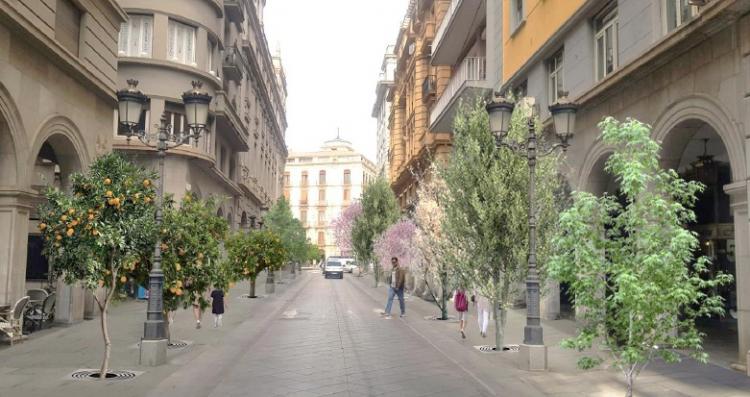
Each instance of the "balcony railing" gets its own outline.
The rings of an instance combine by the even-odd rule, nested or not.
[[[458,95],[467,82],[476,81],[486,81],[486,57],[467,57],[462,61],[460,65],[456,70],[446,88],[432,109],[431,118],[431,123],[433,123],[435,118],[442,113],[456,95]]]

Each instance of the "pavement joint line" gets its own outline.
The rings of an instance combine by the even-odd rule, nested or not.
[[[401,322],[407,326],[410,330],[421,338],[425,341],[441,354],[467,374],[489,392],[492,396],[497,396],[497,394],[493,389],[477,376],[457,361],[451,357],[431,341],[402,318],[401,317]],[[363,290],[363,286],[354,283],[358,288],[364,292],[366,296],[370,297],[370,299],[375,300],[375,298],[370,294]]]

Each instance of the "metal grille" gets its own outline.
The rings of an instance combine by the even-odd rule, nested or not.
[[[123,370],[111,370],[106,375],[106,380],[129,380],[134,378],[141,374],[140,372],[131,371]],[[98,380],[100,374],[99,370],[89,369],[82,369],[77,371],[76,371],[70,375],[70,378],[76,380]]]
[[[497,353],[498,351],[494,345],[481,345],[479,346],[474,346],[474,348],[483,353]],[[507,344],[502,347],[502,352],[519,352],[519,345],[515,344]]]
[[[178,340],[174,340],[167,344],[168,349],[173,350],[181,349],[187,347],[189,344],[189,342]]]

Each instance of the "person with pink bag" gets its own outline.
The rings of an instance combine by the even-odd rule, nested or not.
[[[458,313],[459,325],[459,331],[463,339],[466,339],[465,329],[466,319],[466,315],[468,311],[468,299],[465,290],[460,288],[455,291],[453,299],[455,309]]]

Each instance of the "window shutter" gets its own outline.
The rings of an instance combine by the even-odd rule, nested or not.
[[[129,38],[129,23],[122,23],[121,28],[119,33],[118,48],[118,54],[127,54],[128,50]]]
[[[177,34],[177,26],[175,22],[170,20],[168,28],[168,59],[172,60],[176,60]]]
[[[142,34],[141,49],[140,54],[145,57],[151,57],[152,28],[152,22],[151,17],[143,17],[142,28],[143,32]]]
[[[191,27],[185,26],[185,33],[187,42],[186,45],[186,56],[185,63],[190,64],[195,64],[195,50],[194,52],[195,44],[195,30]]]
[[[136,56],[140,54],[139,47],[142,33],[141,28],[141,18],[133,15],[130,19],[131,28],[130,26],[131,31],[128,52],[128,55],[132,56]]]

